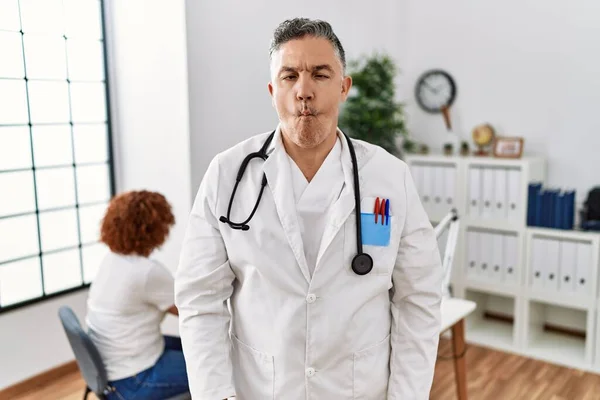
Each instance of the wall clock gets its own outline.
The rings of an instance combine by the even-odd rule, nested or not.
[[[427,71],[421,75],[417,81],[415,89],[415,96],[420,107],[425,111],[429,113],[442,113],[448,130],[451,130],[450,109],[456,98],[457,90],[455,82],[449,73],[439,69],[434,69]]]

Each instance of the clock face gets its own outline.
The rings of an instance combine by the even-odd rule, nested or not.
[[[441,112],[444,107],[450,107],[456,96],[456,88],[453,78],[447,73],[440,70],[431,70],[422,75],[418,80],[415,88],[417,101],[424,110],[431,113],[436,113]]]

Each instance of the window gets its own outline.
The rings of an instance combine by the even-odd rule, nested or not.
[[[105,61],[104,27],[101,0],[0,0],[0,312],[73,291],[88,286],[107,247],[99,242],[99,224],[107,204],[114,192],[114,186]]]

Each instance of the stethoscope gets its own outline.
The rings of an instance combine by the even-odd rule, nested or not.
[[[370,255],[363,253],[362,243],[361,224],[360,194],[358,170],[356,157],[353,145],[350,138],[344,133],[349,148],[352,161],[354,186],[356,229],[356,234],[357,252],[352,261],[352,270],[359,275],[366,275],[373,269],[373,261]],[[230,216],[232,206],[235,194],[248,164],[253,158],[260,158],[265,162],[268,157],[267,150],[275,134],[274,130],[269,136],[259,151],[247,155],[243,161],[239,169],[234,187],[230,198],[227,212],[227,216],[222,216],[218,219],[223,223],[227,223],[231,228],[245,231],[249,230],[248,222],[252,219],[257,209],[264,191],[267,181],[266,174],[263,173],[260,191],[254,207],[248,218],[244,221],[240,223],[231,221]]]

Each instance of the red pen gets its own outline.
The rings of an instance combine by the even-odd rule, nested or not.
[[[374,208],[375,219],[375,223],[379,222],[378,221],[378,217],[380,212],[380,200],[377,196]]]
[[[385,225],[386,207],[386,205],[388,201],[387,199],[382,199],[380,204],[380,208],[379,210],[381,217],[382,221],[382,225]]]

